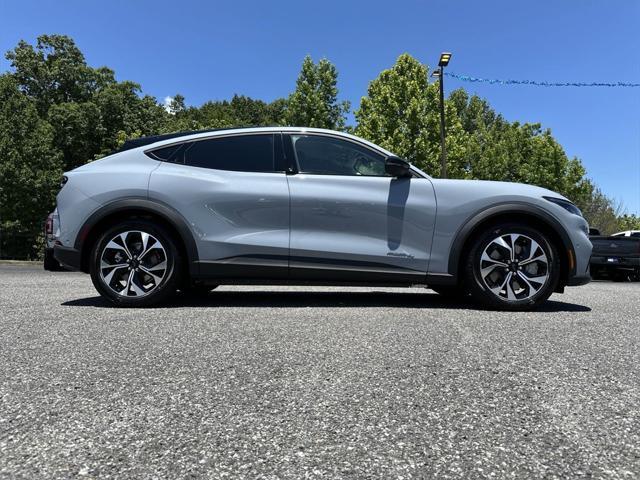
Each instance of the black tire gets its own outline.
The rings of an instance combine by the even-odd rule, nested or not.
[[[601,280],[604,278],[600,270],[593,270],[592,268],[591,273],[591,279],[595,281],[597,280]]]
[[[97,291],[114,305],[121,307],[146,307],[159,304],[168,300],[175,294],[177,287],[180,283],[180,273],[182,269],[182,260],[174,239],[165,229],[149,220],[139,219],[132,219],[123,222],[106,230],[99,238],[91,252],[90,263],[90,272],[92,281]],[[154,237],[163,247],[162,256],[166,262],[166,268],[155,273],[164,272],[161,280],[154,284],[155,286],[146,293],[140,296],[126,296],[118,293],[106,283],[101,274],[100,268],[101,258],[107,244],[118,235],[130,231],[137,231],[146,233]],[[122,267],[124,271],[130,273],[131,269]],[[141,271],[137,273],[144,275]],[[142,261],[138,262],[143,265]]]
[[[626,282],[630,281],[630,273],[626,271],[622,270],[617,270],[613,272],[612,276],[612,280],[615,282]]]
[[[557,248],[546,232],[532,228],[520,223],[506,223],[496,225],[481,232],[475,237],[474,242],[466,259],[464,269],[465,286],[475,300],[484,306],[492,309],[514,311],[523,311],[532,310],[547,300],[557,287],[560,275],[560,262]],[[517,285],[519,280],[522,284],[522,289],[519,294],[512,287],[513,300],[503,297],[502,290],[496,294],[491,290],[481,274],[481,257],[486,248],[497,238],[509,234],[523,235],[537,242],[546,257],[546,263],[541,267],[536,267],[544,270],[548,277],[544,283],[533,283],[539,290],[529,288],[519,278],[520,273],[513,271],[513,277]],[[511,262],[517,264],[503,269],[497,275],[500,283],[504,280],[512,268],[518,270],[517,262]],[[506,287],[504,295],[509,295]],[[522,248],[519,244],[517,240],[518,248]],[[533,244],[528,243],[530,249]]]

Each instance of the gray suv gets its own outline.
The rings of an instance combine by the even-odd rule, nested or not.
[[[382,148],[360,138],[340,132],[319,129],[282,127],[220,130],[149,137],[129,141],[121,151],[66,173],[54,213],[55,258],[67,267],[89,273],[98,292],[116,305],[133,307],[153,305],[180,291],[205,292],[222,284],[254,284],[428,286],[442,295],[457,297],[469,295],[487,307],[506,310],[526,310],[535,307],[566,286],[586,284],[590,279],[588,268],[591,251],[587,223],[572,202],[554,192],[530,185],[498,182],[435,179]]]

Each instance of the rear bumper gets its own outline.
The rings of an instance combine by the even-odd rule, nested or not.
[[[614,255],[606,256],[596,255],[598,256],[592,256],[590,263],[592,266],[601,268],[604,267],[615,269],[632,269],[640,267],[640,257],[618,257]],[[610,261],[610,259],[614,259],[616,261]]]
[[[68,268],[74,270],[81,270],[81,256],[79,251],[73,248],[59,245],[54,245],[54,258],[63,265]]]

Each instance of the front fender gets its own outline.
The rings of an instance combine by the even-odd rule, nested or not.
[[[567,258],[568,274],[572,277],[575,273],[575,254],[571,240],[564,226],[552,215],[541,208],[534,205],[522,202],[506,202],[479,210],[470,215],[461,223],[450,244],[446,273],[457,278],[461,261],[466,253],[464,248],[467,241],[480,229],[488,225],[493,221],[508,216],[513,219],[519,216],[524,220],[533,218],[537,223],[541,223],[558,236],[564,247],[564,251],[560,253],[573,258]]]

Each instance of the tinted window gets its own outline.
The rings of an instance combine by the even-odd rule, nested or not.
[[[383,156],[352,142],[330,137],[307,135],[291,135],[294,149],[298,163],[301,172],[318,174],[351,176],[355,175],[370,176],[388,176],[385,172],[385,161]]]
[[[640,237],[640,232],[635,232],[630,234],[632,235],[630,236],[635,237]]]
[[[155,159],[165,161],[171,161],[173,156],[182,146],[182,144],[173,145],[148,152],[148,155]]]
[[[273,134],[267,135],[248,135],[224,137],[215,139],[196,141],[187,146],[182,157],[186,165],[213,169],[252,172],[274,172]]]

